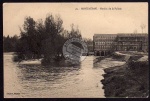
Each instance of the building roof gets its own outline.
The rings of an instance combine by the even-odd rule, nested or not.
[[[97,36],[98,35],[118,35],[116,34],[93,34]]]
[[[144,33],[119,33],[116,35],[121,37],[122,35],[123,37],[126,36],[131,37],[129,36],[133,37],[132,36],[136,37],[134,36],[139,37],[144,36],[148,36],[148,34]]]
[[[94,34],[94,36],[103,36],[107,35],[106,36],[110,35],[114,36],[112,35],[116,36],[118,34]]]
[[[117,34],[94,34],[94,37],[99,36],[148,36],[148,34],[146,33],[119,33]]]

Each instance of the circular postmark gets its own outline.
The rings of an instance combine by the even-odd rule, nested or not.
[[[69,61],[74,64],[79,63],[85,59],[87,55],[88,51],[87,45],[86,44],[82,39],[78,38],[72,38],[68,40],[64,43],[63,48],[63,54],[65,58]]]

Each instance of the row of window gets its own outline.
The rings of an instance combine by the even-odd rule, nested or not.
[[[118,41],[127,40],[132,40],[137,41],[148,40],[148,37],[118,37],[117,41],[118,39]],[[113,36],[114,37],[108,36],[109,37],[103,36],[98,36],[100,37],[95,37],[94,39],[95,41],[108,40],[113,40],[117,38]]]
[[[100,47],[96,46],[95,49],[110,49],[112,47],[110,46],[98,46]]]
[[[137,44],[129,43],[119,43],[116,45],[139,45],[141,44]]]
[[[119,38],[118,41],[125,41],[129,40],[136,41],[143,41],[147,39],[145,38]]]
[[[106,45],[104,44],[109,45],[113,43],[114,42],[95,42],[95,45]]]
[[[93,41],[97,42],[102,41],[107,41],[105,42],[110,41],[114,41],[116,39],[97,39]]]
[[[123,50],[130,49],[134,49],[135,50],[139,48],[140,47],[133,46],[135,47],[117,47],[118,50]]]

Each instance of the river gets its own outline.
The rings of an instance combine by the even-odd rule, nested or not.
[[[104,79],[103,78],[102,74],[104,73],[103,68],[98,67],[94,67],[93,62],[95,58],[94,56],[87,56],[85,60],[81,62],[81,66],[71,67],[45,67],[38,64],[32,65],[14,63],[12,60],[13,55],[9,53],[4,53],[4,98],[104,98],[104,91],[102,88],[103,85],[101,84],[100,80]]]

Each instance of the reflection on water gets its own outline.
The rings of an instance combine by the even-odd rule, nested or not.
[[[4,54],[4,97],[32,97],[41,98],[62,97],[74,97],[72,98],[79,97],[89,97],[87,98],[94,97],[104,97],[104,93],[102,88],[102,84],[100,82],[101,79],[103,79],[102,74],[104,73],[102,69],[103,68],[93,68],[93,59],[96,57],[92,56],[86,57],[86,58],[83,62],[82,61],[80,66],[72,67],[46,67],[39,65],[26,65],[14,63],[11,61],[12,55],[8,54]],[[16,94],[11,94],[13,93],[18,93]]]

